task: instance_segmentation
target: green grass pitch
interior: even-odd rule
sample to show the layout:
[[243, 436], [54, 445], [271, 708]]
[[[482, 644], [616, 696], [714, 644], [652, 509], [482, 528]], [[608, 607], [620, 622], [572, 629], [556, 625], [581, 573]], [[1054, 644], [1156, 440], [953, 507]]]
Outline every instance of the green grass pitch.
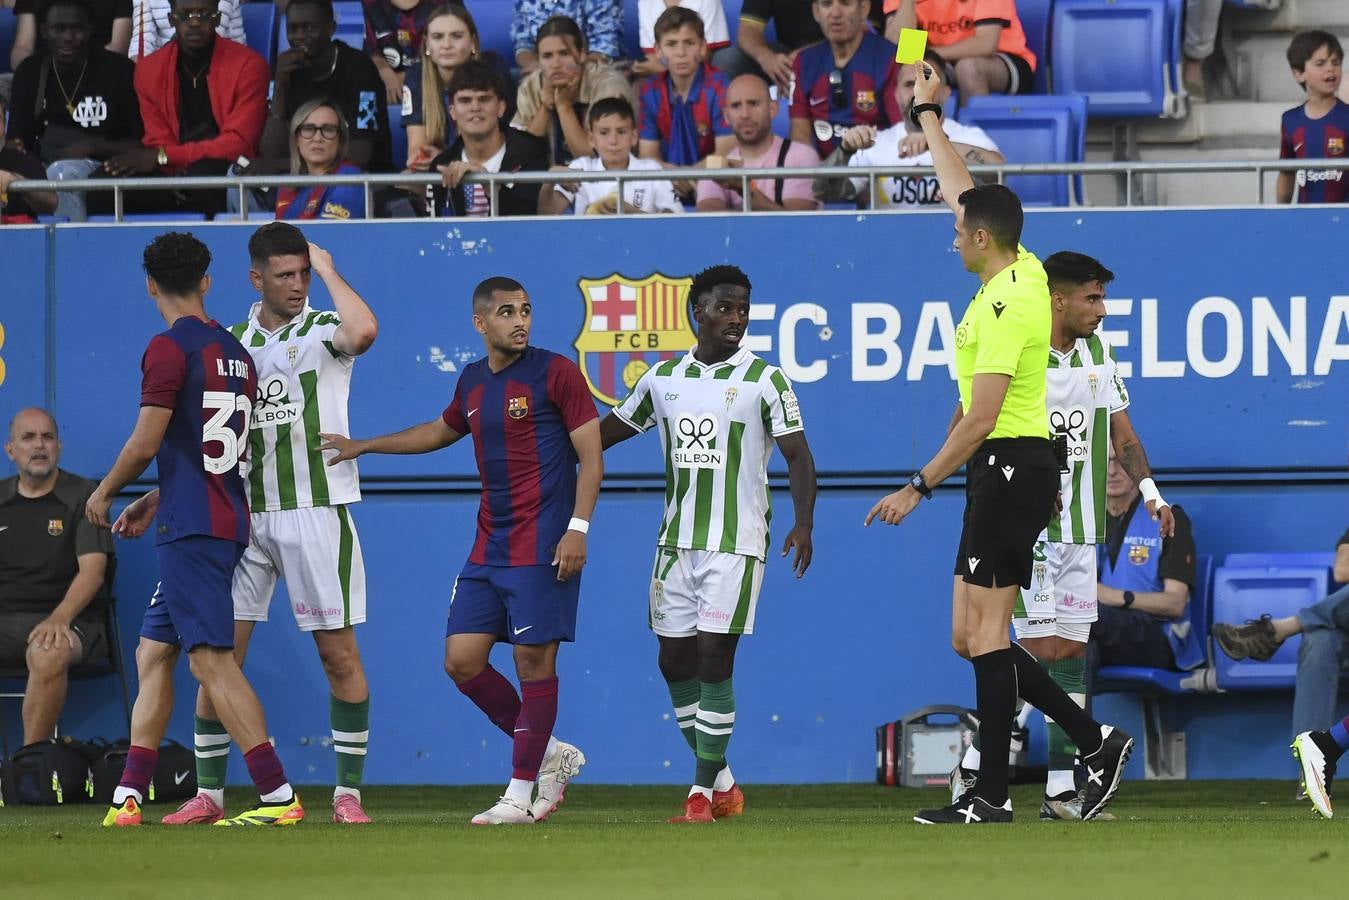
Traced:
[[[368, 788], [364, 799], [377, 824], [365, 828], [330, 824], [327, 787], [301, 789], [311, 819], [293, 828], [245, 829], [179, 828], [101, 829], [102, 806], [55, 808], [10, 807], [0, 810], [0, 897], [216, 898], [498, 897], [794, 897], [1047, 898], [1283, 898], [1341, 895], [1349, 862], [1349, 822], [1318, 819], [1307, 802], [1294, 803], [1291, 782], [1245, 782], [1125, 783], [1111, 807], [1117, 822], [1040, 822], [1037, 787], [1014, 787], [1015, 825], [988, 827], [925, 827], [910, 823], [914, 809], [941, 802], [945, 792], [887, 789], [868, 785], [747, 787], [747, 815], [708, 826], [669, 826], [664, 819], [678, 810], [684, 791], [677, 787], [572, 786], [566, 803], [548, 823], [529, 827], [472, 828], [466, 821], [496, 799], [492, 787]], [[232, 788], [228, 797], [236, 806], [246, 800], [247, 788]], [[146, 808], [149, 822], [170, 808], [160, 803]]]

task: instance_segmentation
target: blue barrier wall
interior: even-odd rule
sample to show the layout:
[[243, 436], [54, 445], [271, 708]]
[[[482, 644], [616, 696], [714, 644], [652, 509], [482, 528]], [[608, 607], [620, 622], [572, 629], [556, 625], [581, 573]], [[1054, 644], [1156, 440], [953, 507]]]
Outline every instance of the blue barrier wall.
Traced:
[[[949, 371], [953, 326], [977, 284], [950, 249], [949, 216], [700, 217], [694, 220], [567, 221], [316, 225], [308, 229], [381, 316], [381, 338], [357, 366], [352, 392], [352, 430], [369, 435], [428, 419], [445, 406], [459, 368], [482, 350], [469, 321], [468, 292], [481, 277], [505, 272], [522, 280], [536, 303], [534, 344], [577, 354], [599, 395], [622, 396], [624, 378], [692, 341], [667, 304], [682, 280], [715, 261], [737, 262], [755, 281], [752, 345], [794, 377], [822, 478], [813, 569], [798, 583], [775, 558], [765, 582], [758, 633], [743, 643], [736, 679], [740, 713], [732, 754], [745, 781], [861, 781], [873, 776], [872, 726], [930, 702], [973, 702], [969, 667], [947, 650], [951, 558], [961, 510], [955, 484], [899, 529], [861, 529], [860, 520], [882, 490], [935, 451], [956, 396]], [[1204, 551], [1327, 549], [1345, 525], [1346, 374], [1349, 370], [1349, 287], [1336, 267], [1302, 263], [1305, 233], [1343, 241], [1345, 225], [1332, 209], [1031, 213], [1024, 242], [1043, 256], [1064, 247], [1099, 256], [1116, 271], [1106, 329], [1130, 370], [1134, 420], [1174, 500], [1187, 505]], [[440, 668], [448, 588], [470, 545], [476, 501], [472, 451], [460, 446], [430, 456], [374, 458], [361, 462], [367, 499], [355, 512], [367, 563], [372, 618], [359, 634], [374, 693], [368, 778], [375, 782], [496, 782], [507, 775], [507, 742], [454, 689]], [[0, 298], [1, 416], [45, 399], [52, 403], [66, 439], [64, 467], [94, 477], [106, 471], [136, 417], [139, 354], [162, 324], [144, 293], [139, 253], [155, 229], [128, 225], [0, 231], [0, 257], [12, 273]], [[563, 652], [559, 733], [586, 746], [595, 781], [685, 781], [689, 755], [670, 718], [644, 619], [646, 584], [659, 508], [660, 454], [649, 438], [632, 440], [605, 459], [610, 478], [597, 512], [583, 592], [579, 643]], [[279, 595], [275, 623], [261, 628], [248, 664], [283, 756], [298, 781], [328, 780], [331, 769], [324, 679], [308, 639], [297, 632]], [[1217, 697], [1187, 702], [1192, 777], [1286, 775], [1287, 695]], [[196, 226], [216, 256], [208, 310], [225, 322], [240, 320], [254, 297], [246, 282], [248, 225]], [[129, 643], [156, 578], [152, 546], [121, 541], [118, 588]], [[64, 722], [70, 732], [114, 736], [122, 732], [110, 689], [76, 687]], [[182, 699], [170, 735], [190, 740], [191, 704]], [[1103, 698], [1103, 713], [1137, 719], [1129, 698]], [[779, 490], [775, 539], [788, 527], [790, 499]], [[315, 305], [329, 302], [316, 280]], [[179, 690], [192, 689], [184, 665]]]

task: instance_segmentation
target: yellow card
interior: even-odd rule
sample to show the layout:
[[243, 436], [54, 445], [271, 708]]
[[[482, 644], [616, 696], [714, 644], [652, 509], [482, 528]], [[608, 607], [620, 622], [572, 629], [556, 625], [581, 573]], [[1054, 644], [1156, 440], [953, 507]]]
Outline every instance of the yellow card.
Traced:
[[925, 52], [927, 40], [927, 31], [917, 29], [901, 28], [895, 61], [901, 64], [915, 64], [923, 58]]

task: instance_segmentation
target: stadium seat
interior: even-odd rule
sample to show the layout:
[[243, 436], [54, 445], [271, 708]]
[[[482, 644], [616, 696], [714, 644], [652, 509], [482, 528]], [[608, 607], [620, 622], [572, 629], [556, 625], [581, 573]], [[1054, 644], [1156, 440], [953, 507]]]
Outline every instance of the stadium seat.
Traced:
[[508, 0], [484, 0], [484, 2], [475, 3], [470, 10], [479, 34], [480, 49], [484, 52], [495, 52], [512, 67], [516, 65], [510, 34], [514, 5]]
[[396, 171], [401, 171], [405, 166], [408, 154], [408, 139], [406, 130], [401, 123], [401, 104], [390, 104], [387, 108], [387, 114], [390, 128], [392, 160]]
[[[1240, 623], [1258, 618], [1267, 613], [1276, 618], [1293, 614], [1297, 610], [1322, 600], [1329, 592], [1329, 569], [1323, 565], [1225, 566], [1218, 569], [1214, 582], [1214, 621]], [[1292, 688], [1295, 682], [1297, 659], [1301, 638], [1299, 634], [1283, 642], [1272, 658], [1267, 663], [1250, 660], [1234, 661], [1222, 654], [1217, 655], [1215, 661], [1218, 687], [1223, 690], [1275, 690]]]
[[1050, 44], [1054, 70], [1054, 90], [1063, 95], [1080, 94], [1087, 96], [1091, 116], [1135, 117], [1171, 115], [1171, 58], [1178, 53], [1179, 0], [1113, 0], [1107, 4], [1097, 0], [1056, 0], [1053, 11]]
[[1183, 632], [1181, 652], [1177, 656], [1178, 671], [1129, 666], [1104, 666], [1097, 672], [1095, 689], [1097, 693], [1120, 692], [1149, 688], [1169, 693], [1212, 692], [1213, 685], [1203, 672], [1192, 671], [1213, 663], [1209, 635], [1213, 611], [1213, 585], [1214, 561], [1211, 555], [1199, 555], [1196, 560], [1196, 579], [1184, 615], [1169, 626], [1178, 636]]
[[[335, 40], [345, 43], [357, 50], [364, 50], [365, 23], [360, 0], [337, 0], [333, 5], [336, 22]], [[289, 48], [284, 17], [280, 19], [277, 31], [276, 53], [280, 54]]]
[[[1014, 96], [991, 95], [971, 98], [960, 117], [961, 123], [980, 127], [992, 137], [1007, 160], [1012, 163], [1080, 162], [1085, 158], [1085, 134], [1086, 102], [1084, 98], [1072, 96]], [[1071, 176], [1009, 176], [1006, 181], [1026, 205], [1051, 206], [1067, 206], [1081, 201], [1081, 186], [1072, 184]]]
[[241, 12], [247, 45], [267, 60], [269, 67], [274, 66], [275, 56], [277, 13], [275, 4], [263, 0], [241, 4]]
[[738, 24], [743, 4], [743, 0], [723, 0], [722, 4], [728, 29], [729, 36], [732, 43], [736, 41], [738, 33]]
[[9, 59], [17, 25], [17, 18], [11, 8], [0, 8], [0, 75], [10, 71]]
[[639, 25], [638, 0], [624, 0], [622, 15], [622, 51], [627, 58], [638, 59], [643, 58], [640, 44]]
[[1053, 4], [1053, 0], [1017, 0], [1016, 12], [1025, 33], [1028, 47], [1035, 54], [1037, 61], [1033, 90], [1035, 94], [1048, 94], [1050, 90], [1050, 60], [1049, 33]]
[[1281, 4], [1281, 0], [1225, 0], [1225, 6], [1240, 9], [1265, 10], [1274, 10], [1280, 8]]
[[1335, 553], [1330, 551], [1313, 551], [1311, 552], [1248, 552], [1228, 554], [1223, 565], [1230, 567], [1259, 567], [1322, 566], [1328, 569], [1334, 566]]
[[[122, 222], [127, 224], [140, 223], [179, 223], [207, 221], [205, 213], [176, 211], [160, 213], [130, 213], [124, 214]], [[115, 215], [89, 215], [87, 221], [91, 223], [116, 223]]]

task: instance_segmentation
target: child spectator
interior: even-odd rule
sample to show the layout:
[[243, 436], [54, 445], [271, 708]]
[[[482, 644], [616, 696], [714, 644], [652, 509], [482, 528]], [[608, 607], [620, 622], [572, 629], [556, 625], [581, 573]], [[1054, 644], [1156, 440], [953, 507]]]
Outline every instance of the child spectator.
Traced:
[[734, 148], [735, 141], [724, 115], [727, 79], [705, 62], [707, 47], [703, 23], [695, 11], [679, 6], [672, 6], [659, 16], [653, 29], [659, 53], [668, 70], [643, 82], [640, 89], [640, 156], [647, 159], [657, 159], [673, 167], [693, 166], [712, 153], [725, 154]]
[[962, 104], [970, 96], [993, 94], [1028, 94], [1033, 88], [1036, 57], [1028, 48], [1024, 31], [1016, 13], [1014, 0], [885, 0], [884, 9], [888, 15], [886, 35], [895, 41], [901, 27], [927, 30], [929, 44], [953, 69]]
[[[539, 213], [544, 214], [561, 214], [571, 207], [579, 214], [616, 214], [619, 210], [621, 194], [622, 213], [682, 213], [683, 209], [669, 181], [588, 182], [544, 184], [539, 196]], [[568, 166], [555, 166], [550, 170], [590, 172], [621, 170], [662, 170], [658, 161], [637, 158], [633, 153], [639, 140], [633, 107], [623, 98], [604, 98], [591, 105], [588, 114], [588, 127], [595, 155], [575, 158]]]
[[[639, 44], [644, 57], [632, 66], [633, 75], [644, 77], [660, 74], [665, 71], [656, 43], [655, 24], [660, 16], [671, 5], [665, 0], [638, 0], [639, 28]], [[730, 36], [724, 9], [720, 0], [678, 0], [677, 5], [695, 12], [703, 23], [709, 56], [719, 50], [731, 47]]]
[[814, 139], [816, 150], [823, 159], [835, 149], [842, 132], [855, 125], [871, 125], [882, 129], [898, 122], [902, 117], [895, 100], [894, 91], [898, 70], [895, 45], [869, 30], [867, 19], [868, 0], [813, 0], [811, 10], [826, 37], [825, 41], [801, 49], [794, 59], [794, 90], [791, 103], [791, 136], [794, 141], [807, 142]]
[[[545, 171], [549, 165], [546, 147], [541, 140], [519, 129], [502, 127], [501, 120], [505, 111], [505, 84], [500, 74], [485, 62], [470, 59], [457, 69], [450, 83], [451, 116], [460, 135], [453, 145], [432, 162], [432, 167], [442, 175], [442, 188], [434, 192], [435, 208], [446, 216], [490, 216], [490, 196], [485, 184], [464, 182], [467, 174], [530, 171]], [[539, 191], [534, 184], [510, 183], [498, 186], [498, 215], [534, 215], [537, 211]]]
[[533, 74], [540, 66], [536, 35], [549, 19], [561, 16], [568, 18], [578, 25], [591, 59], [597, 62], [608, 62], [622, 57], [623, 0], [516, 0], [510, 31], [510, 37], [515, 55], [515, 60], [523, 76]]
[[545, 140], [553, 163], [564, 164], [575, 157], [589, 155], [592, 150], [585, 123], [589, 105], [605, 97], [621, 97], [633, 104], [634, 100], [627, 79], [609, 64], [586, 58], [587, 46], [579, 25], [566, 16], [553, 16], [540, 27], [535, 44], [539, 67], [522, 81], [518, 92], [516, 113], [511, 126]]
[[[303, 175], [350, 174], [359, 173], [361, 169], [346, 159], [349, 142], [349, 126], [337, 105], [327, 100], [310, 100], [297, 110], [291, 122], [291, 173]], [[316, 219], [345, 220], [365, 218], [364, 188], [360, 185], [309, 185], [301, 188], [282, 187], [279, 191], [276, 207], [276, 219], [311, 220]]]
[[[1281, 128], [1280, 159], [1343, 158], [1349, 138], [1349, 105], [1338, 99], [1336, 94], [1340, 84], [1343, 50], [1335, 36], [1325, 31], [1313, 30], [1296, 34], [1287, 49], [1287, 58], [1295, 78], [1308, 95], [1305, 103], [1283, 113]], [[1276, 192], [1278, 203], [1292, 203], [1296, 183], [1298, 203], [1341, 203], [1349, 196], [1349, 172], [1342, 170], [1299, 169], [1279, 172]]]
[[364, 45], [365, 52], [373, 59], [385, 87], [386, 102], [391, 104], [400, 102], [407, 69], [420, 58], [425, 30], [431, 16], [439, 4], [439, 0], [361, 0], [366, 29]]
[[422, 57], [408, 69], [403, 89], [401, 122], [408, 136], [408, 158], [397, 162], [416, 172], [428, 172], [431, 159], [449, 147], [457, 138], [457, 131], [449, 115], [448, 85], [457, 67], [470, 59], [482, 59], [501, 74], [507, 85], [507, 119], [514, 115], [516, 86], [505, 61], [496, 52], [483, 53], [476, 23], [467, 9], [459, 3], [447, 2], [438, 7], [428, 20], [423, 43]]

